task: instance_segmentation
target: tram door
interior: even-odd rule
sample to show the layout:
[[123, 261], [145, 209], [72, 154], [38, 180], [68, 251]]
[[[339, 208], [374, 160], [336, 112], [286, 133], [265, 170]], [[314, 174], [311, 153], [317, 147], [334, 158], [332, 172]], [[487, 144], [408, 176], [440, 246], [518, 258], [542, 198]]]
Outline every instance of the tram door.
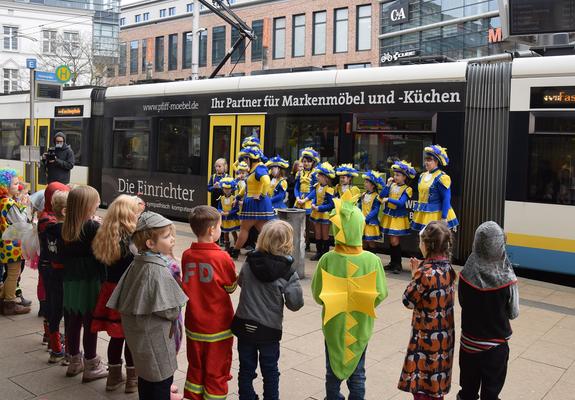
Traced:
[[[34, 145], [40, 146], [40, 155], [44, 154], [50, 146], [50, 119], [35, 119]], [[47, 179], [45, 171], [43, 167], [41, 167], [40, 163], [36, 163], [35, 170], [31, 172], [34, 173], [36, 177], [37, 186], [37, 190], [45, 189], [47, 183]], [[30, 182], [30, 173], [29, 168], [27, 168], [25, 174], [26, 181]], [[30, 121], [28, 118], [25, 123], [25, 132], [28, 132], [30, 125]], [[25, 134], [24, 143], [28, 146], [28, 134]]]
[[[258, 137], [262, 146], [264, 142], [265, 128], [265, 114], [249, 114], [232, 115], [228, 114], [224, 115], [210, 115], [210, 122], [209, 152], [208, 161], [208, 180], [214, 172], [214, 164], [217, 159], [222, 158], [226, 159], [230, 168], [236, 160], [237, 154], [241, 148], [241, 143], [246, 137], [253, 136]], [[211, 204], [210, 196], [208, 196], [208, 204]]]

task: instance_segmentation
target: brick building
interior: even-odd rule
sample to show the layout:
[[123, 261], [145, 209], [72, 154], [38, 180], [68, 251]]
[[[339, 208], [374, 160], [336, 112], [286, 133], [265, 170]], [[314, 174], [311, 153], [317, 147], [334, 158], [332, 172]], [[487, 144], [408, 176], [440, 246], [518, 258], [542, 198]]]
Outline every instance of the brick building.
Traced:
[[[378, 38], [379, 1], [363, 0], [238, 0], [232, 3], [232, 10], [254, 29], [257, 38], [242, 51], [243, 46], [233, 54], [231, 59], [220, 72], [221, 76], [254, 74], [264, 70], [354, 68], [377, 66], [379, 58]], [[146, 78], [148, 69], [154, 79], [180, 80], [189, 78], [191, 74], [192, 16], [193, 7], [192, 0], [185, 1], [151, 0], [122, 7], [120, 39], [120, 62], [115, 71], [111, 71], [110, 84], [125, 84]], [[216, 15], [206, 10], [201, 10], [200, 25], [205, 29], [200, 34], [200, 77], [208, 77], [237, 38], [237, 32]]]

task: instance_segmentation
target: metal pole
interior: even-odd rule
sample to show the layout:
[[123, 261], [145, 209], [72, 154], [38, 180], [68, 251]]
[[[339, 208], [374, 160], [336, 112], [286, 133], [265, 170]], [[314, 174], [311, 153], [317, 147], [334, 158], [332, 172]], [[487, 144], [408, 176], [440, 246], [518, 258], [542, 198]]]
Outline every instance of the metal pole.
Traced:
[[192, 80], [197, 80], [199, 77], [199, 50], [200, 38], [199, 36], [201, 32], [200, 27], [200, 4], [199, 0], [194, 0], [193, 5], [193, 13], [192, 30], [193, 34], [192, 43], [192, 75], [191, 73]]
[[30, 72], [30, 125], [28, 135], [29, 162], [30, 184], [30, 189], [32, 193], [36, 192], [37, 187], [36, 178], [36, 162], [31, 162], [32, 148], [33, 144], [34, 146], [35, 121], [35, 69], [31, 67]]

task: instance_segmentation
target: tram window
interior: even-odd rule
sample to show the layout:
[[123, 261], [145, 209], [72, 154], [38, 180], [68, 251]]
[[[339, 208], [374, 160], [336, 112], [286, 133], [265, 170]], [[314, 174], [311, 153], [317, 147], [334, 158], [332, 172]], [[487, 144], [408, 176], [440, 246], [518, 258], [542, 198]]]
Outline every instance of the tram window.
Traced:
[[114, 119], [113, 150], [113, 167], [118, 168], [143, 170], [148, 168], [149, 142], [150, 133], [149, 128], [150, 123], [148, 119]]
[[312, 146], [320, 153], [322, 162], [327, 161], [333, 164], [337, 163], [339, 126], [339, 116], [292, 116], [290, 117], [281, 117], [277, 118], [277, 122], [275, 140], [273, 154], [278, 154], [292, 162], [299, 157], [299, 151], [306, 147]]
[[73, 120], [56, 120], [54, 123], [54, 129], [52, 133], [52, 138], [55, 133], [59, 132], [63, 132], [66, 136], [66, 143], [70, 146], [74, 153], [76, 165], [83, 165], [82, 152], [82, 137], [83, 125], [81, 119], [75, 119]]
[[398, 160], [410, 160], [416, 170], [421, 171], [421, 167], [423, 163], [422, 156], [424, 148], [432, 144], [433, 135], [423, 134], [408, 134], [410, 135], [386, 134], [381, 133], [379, 134], [355, 134], [354, 163], [362, 171], [373, 169], [382, 172], [388, 172], [392, 164]]
[[214, 162], [219, 158], [224, 158], [229, 163], [231, 135], [231, 126], [213, 126], [213, 135], [212, 158], [212, 162]]
[[530, 131], [532, 133], [554, 133], [558, 134], [575, 133], [575, 113], [562, 113], [559, 115], [552, 113], [545, 113], [545, 115], [533, 115], [530, 122], [532, 127]]
[[571, 205], [575, 205], [575, 135], [529, 135], [529, 179], [528, 200], [536, 202]]
[[261, 127], [258, 125], [254, 126], [244, 125], [242, 126], [241, 127], [241, 140], [242, 140], [248, 137], [256, 137], [260, 140], [260, 133]]
[[186, 174], [199, 175], [201, 167], [201, 118], [161, 118], [159, 122], [158, 151], [158, 171], [163, 172]]
[[0, 122], [0, 158], [3, 159], [20, 160], [20, 145], [24, 145], [24, 139], [23, 135], [24, 129], [24, 121], [20, 120], [5, 120]]

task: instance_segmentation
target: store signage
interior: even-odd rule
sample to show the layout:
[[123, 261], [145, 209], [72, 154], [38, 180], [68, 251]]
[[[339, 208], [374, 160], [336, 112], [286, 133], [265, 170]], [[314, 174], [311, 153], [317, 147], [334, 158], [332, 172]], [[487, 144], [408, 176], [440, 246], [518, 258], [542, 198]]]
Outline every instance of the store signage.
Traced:
[[503, 41], [502, 33], [502, 29], [500, 28], [490, 28], [488, 31], [488, 43], [498, 43]]
[[77, 105], [75, 106], [56, 106], [54, 116], [57, 117], [70, 117], [83, 116], [83, 105]]
[[387, 52], [383, 53], [380, 59], [380, 62], [382, 65], [387, 63], [391, 63], [397, 61], [398, 59], [410, 57], [419, 55], [421, 51], [417, 50], [407, 50], [409, 51], [405, 51]]
[[407, 22], [409, 18], [409, 0], [398, 0], [391, 5], [389, 9], [389, 18], [391, 25], [395, 25]]
[[510, 35], [527, 35], [549, 33], [575, 32], [575, 0], [556, 0], [552, 1], [544, 0], [509, 0], [509, 29]]
[[569, 86], [565, 87], [532, 87], [531, 89], [530, 108], [575, 108], [575, 86]]

